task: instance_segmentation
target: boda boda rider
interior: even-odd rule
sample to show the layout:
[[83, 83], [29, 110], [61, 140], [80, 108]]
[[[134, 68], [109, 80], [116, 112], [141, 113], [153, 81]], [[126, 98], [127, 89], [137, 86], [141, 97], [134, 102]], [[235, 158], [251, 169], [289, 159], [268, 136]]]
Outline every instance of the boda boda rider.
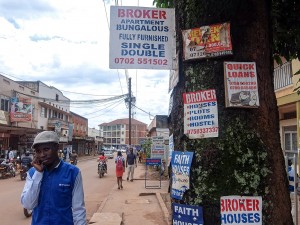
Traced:
[[86, 225], [86, 211], [84, 201], [84, 196], [81, 172], [77, 166], [66, 163], [58, 157], [59, 139], [58, 135], [52, 131], [43, 131], [36, 136], [32, 147], [35, 151], [35, 156], [32, 163], [33, 167], [28, 172], [25, 185], [21, 197], [21, 202], [24, 208], [29, 209], [33, 209], [32, 220], [32, 225], [40, 225], [44, 224], [59, 225]]
[[26, 150], [25, 155], [23, 158], [22, 156], [21, 163], [22, 166], [31, 167], [32, 159], [29, 155], [31, 154], [27, 151]]
[[107, 158], [104, 154], [104, 152], [101, 152], [99, 158], [98, 159], [99, 163], [101, 160], [103, 162], [106, 173], [107, 173], [107, 166], [106, 161], [107, 163]]

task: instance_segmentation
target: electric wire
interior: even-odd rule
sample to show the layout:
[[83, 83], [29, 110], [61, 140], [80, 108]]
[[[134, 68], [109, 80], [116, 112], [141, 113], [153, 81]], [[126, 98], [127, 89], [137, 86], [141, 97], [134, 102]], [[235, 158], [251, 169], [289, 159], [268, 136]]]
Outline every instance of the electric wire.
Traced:
[[93, 117], [89, 117], [89, 119], [95, 118], [103, 115], [109, 112], [113, 109], [120, 105], [122, 102], [121, 102], [115, 106], [111, 108], [112, 109], [105, 112], [104, 113]]

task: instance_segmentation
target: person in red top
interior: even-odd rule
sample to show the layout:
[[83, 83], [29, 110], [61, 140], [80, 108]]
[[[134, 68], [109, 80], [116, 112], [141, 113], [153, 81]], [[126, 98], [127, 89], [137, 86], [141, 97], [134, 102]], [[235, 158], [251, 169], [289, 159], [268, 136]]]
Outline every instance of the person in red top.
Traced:
[[101, 161], [104, 163], [106, 174], [107, 172], [107, 166], [106, 161], [107, 163], [107, 158], [104, 154], [104, 152], [101, 152], [99, 158], [98, 157], [98, 162]]
[[123, 179], [122, 178], [123, 174], [125, 170], [125, 160], [123, 156], [122, 155], [121, 151], [118, 151], [117, 156], [115, 159], [116, 167], [116, 175], [117, 179], [118, 189], [123, 189], [122, 182]]

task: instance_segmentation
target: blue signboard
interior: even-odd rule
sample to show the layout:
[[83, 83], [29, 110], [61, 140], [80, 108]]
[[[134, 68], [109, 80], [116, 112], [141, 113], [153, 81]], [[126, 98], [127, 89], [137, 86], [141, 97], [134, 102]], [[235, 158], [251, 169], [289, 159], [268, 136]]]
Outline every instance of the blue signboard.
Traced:
[[161, 159], [159, 158], [146, 158], [146, 163], [145, 161], [146, 165], [161, 165]]
[[184, 205], [182, 204], [172, 203], [173, 221], [173, 225], [189, 224], [194, 225], [203, 225], [203, 208], [200, 206]]
[[192, 161], [193, 156], [193, 152], [189, 152], [173, 151], [172, 156], [171, 162], [172, 170], [172, 192], [171, 194], [172, 198], [178, 199], [181, 200], [185, 191], [190, 188], [189, 187], [189, 181], [190, 169]]

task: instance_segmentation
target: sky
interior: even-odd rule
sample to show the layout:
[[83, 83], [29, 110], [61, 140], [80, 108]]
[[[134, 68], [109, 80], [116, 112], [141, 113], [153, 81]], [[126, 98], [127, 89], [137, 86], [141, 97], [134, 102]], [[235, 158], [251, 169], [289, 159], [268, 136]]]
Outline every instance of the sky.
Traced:
[[[110, 5], [115, 5], [115, 1], [101, 0], [0, 0], [0, 74], [17, 81], [41, 81], [47, 85], [57, 88], [70, 100], [81, 100], [104, 99], [129, 93], [124, 69], [109, 69], [109, 39]], [[158, 70], [132, 69], [127, 71], [132, 83], [132, 92], [136, 99], [135, 104], [138, 108], [133, 109], [133, 118], [149, 125], [155, 115], [168, 115], [169, 101], [169, 70]], [[124, 100], [117, 100], [101, 103], [71, 104], [71, 111], [84, 117], [89, 120], [89, 127], [98, 129], [99, 124], [123, 118], [128, 118], [129, 114]], [[128, 6], [135, 6], [152, 7], [153, 0], [125, 0], [117, 1], [119, 5]]]

